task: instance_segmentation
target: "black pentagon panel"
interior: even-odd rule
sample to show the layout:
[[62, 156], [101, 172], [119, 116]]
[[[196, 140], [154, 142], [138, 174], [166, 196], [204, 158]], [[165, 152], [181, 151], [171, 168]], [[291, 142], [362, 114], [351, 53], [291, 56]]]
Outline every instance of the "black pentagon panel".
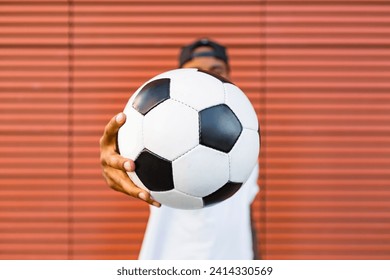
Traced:
[[135, 98], [133, 102], [133, 108], [143, 115], [144, 115], [156, 106], [166, 100], [170, 98], [170, 78], [164, 78], [162, 79], [158, 79], [150, 82], [143, 87]]
[[209, 206], [219, 202], [221, 202], [229, 198], [233, 195], [239, 190], [242, 185], [242, 183], [228, 182], [218, 190], [203, 198], [204, 206]]
[[210, 75], [221, 81], [223, 83], [227, 83], [234, 84], [231, 81], [225, 78], [220, 75], [216, 74], [216, 73], [200, 69], [197, 69], [199, 73], [200, 72], [205, 73]]
[[141, 153], [135, 161], [136, 168], [135, 171], [138, 177], [149, 190], [154, 191], [167, 191], [173, 189], [174, 185], [173, 183], [172, 166], [171, 162], [164, 159], [145, 149]]
[[212, 107], [207, 108], [199, 112], [200, 128], [200, 144], [212, 148], [228, 153], [233, 147], [240, 135], [242, 131], [242, 126], [240, 122], [236, 116], [228, 106], [224, 104], [220, 104]]

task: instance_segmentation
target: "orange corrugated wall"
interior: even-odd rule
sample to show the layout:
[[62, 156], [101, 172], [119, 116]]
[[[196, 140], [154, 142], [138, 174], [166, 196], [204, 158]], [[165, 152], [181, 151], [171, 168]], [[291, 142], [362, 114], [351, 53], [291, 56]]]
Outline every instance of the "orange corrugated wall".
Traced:
[[266, 84], [262, 92], [265, 96], [265, 172], [266, 180], [263, 230], [266, 236], [264, 252], [268, 259], [390, 259], [390, 1], [310, 1], [266, 1], [262, 31], [265, 41], [265, 51], [262, 77]]
[[175, 68], [179, 46], [201, 36], [209, 36], [229, 46], [234, 82], [246, 92], [257, 110], [262, 129], [261, 175], [260, 182], [262, 190], [254, 205], [256, 224], [262, 259], [385, 259], [390, 257], [390, 124], [389, 74], [390, 70], [390, 6], [387, 1], [232, 1], [205, 1], [154, 0], [146, 1], [106, 0], [38, 1], [0, 1], [0, 259], [136, 259], [139, 250], [148, 214], [148, 207], [142, 203], [110, 190], [100, 174], [98, 140], [107, 121], [124, 106], [131, 93], [147, 79], [165, 70]]

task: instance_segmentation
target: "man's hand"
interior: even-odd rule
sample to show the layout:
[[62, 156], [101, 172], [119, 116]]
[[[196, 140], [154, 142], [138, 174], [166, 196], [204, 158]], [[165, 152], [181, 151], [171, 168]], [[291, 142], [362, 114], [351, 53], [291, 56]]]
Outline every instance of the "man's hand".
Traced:
[[110, 187], [115, 190], [145, 201], [150, 204], [158, 207], [162, 206], [157, 201], [153, 200], [148, 192], [138, 187], [131, 181], [126, 172], [130, 172], [135, 170], [135, 163], [131, 160], [125, 158], [118, 154], [116, 145], [117, 141], [117, 133], [119, 129], [125, 122], [126, 118], [125, 114], [121, 113], [111, 119], [105, 128], [104, 133], [100, 140], [100, 159], [103, 171], [103, 175]]

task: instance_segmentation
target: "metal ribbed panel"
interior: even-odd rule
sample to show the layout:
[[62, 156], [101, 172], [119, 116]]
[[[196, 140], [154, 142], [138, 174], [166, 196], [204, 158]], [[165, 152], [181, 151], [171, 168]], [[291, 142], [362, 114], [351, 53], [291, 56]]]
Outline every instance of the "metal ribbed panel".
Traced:
[[26, 5], [20, 5], [15, 1], [9, 2], [1, 1], [0, 7], [0, 159], [0, 259], [67, 259], [69, 234], [68, 171], [69, 160], [68, 135], [69, 130], [68, 119], [68, 67], [67, 30], [68, 22], [66, 2], [46, 3]]
[[389, 71], [390, 63], [389, 39], [390, 7], [388, 1], [267, 1], [264, 24], [266, 44], [266, 86], [263, 90], [266, 94], [266, 194], [265, 221], [262, 225], [266, 233], [265, 255], [269, 259], [388, 259], [390, 255], [389, 231], [390, 209], [389, 169], [390, 165], [390, 133], [389, 118], [390, 98], [388, 94], [390, 89]]

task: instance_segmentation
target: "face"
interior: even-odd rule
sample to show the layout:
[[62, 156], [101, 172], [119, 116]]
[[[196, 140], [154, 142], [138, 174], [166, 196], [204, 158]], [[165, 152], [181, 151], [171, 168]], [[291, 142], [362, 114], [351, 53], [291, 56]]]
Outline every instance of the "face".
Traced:
[[[227, 79], [230, 79], [229, 71], [228, 67], [224, 61], [216, 58], [214, 57], [204, 56], [206, 57], [196, 57], [191, 60], [187, 62], [183, 65], [183, 68], [196, 68], [214, 73], [223, 77]], [[197, 48], [193, 53], [209, 52], [213, 50], [211, 47], [204, 46]]]

